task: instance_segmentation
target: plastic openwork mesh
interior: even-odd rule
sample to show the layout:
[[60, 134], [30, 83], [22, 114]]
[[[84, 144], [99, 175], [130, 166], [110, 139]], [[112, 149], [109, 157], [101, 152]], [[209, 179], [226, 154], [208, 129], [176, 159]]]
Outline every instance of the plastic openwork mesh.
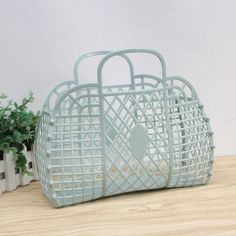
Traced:
[[[157, 51], [142, 49], [132, 49], [113, 52], [104, 51], [86, 54], [78, 59], [74, 68], [75, 80], [62, 83], [53, 89], [46, 100], [42, 113], [36, 139], [36, 157], [42, 191], [55, 207], [64, 206], [83, 202], [102, 197], [133, 191], [198, 185], [207, 183], [211, 175], [214, 156], [214, 148], [211, 129], [203, 107], [193, 87], [184, 79], [177, 76], [167, 77], [164, 59]], [[109, 86], [103, 84], [103, 70], [108, 61], [117, 56], [128, 64], [130, 80], [124, 85], [115, 85]], [[86, 58], [98, 55], [102, 56], [97, 68], [97, 82], [93, 84], [78, 84], [77, 66]], [[161, 76], [145, 73], [136, 73], [132, 54], [144, 54], [145, 61], [148, 55], [159, 60], [162, 71]]]

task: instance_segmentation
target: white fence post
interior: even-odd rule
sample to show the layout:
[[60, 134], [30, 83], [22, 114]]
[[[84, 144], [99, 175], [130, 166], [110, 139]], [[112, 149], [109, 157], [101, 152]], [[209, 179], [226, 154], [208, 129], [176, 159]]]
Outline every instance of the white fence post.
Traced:
[[27, 152], [26, 146], [23, 151], [23, 152], [26, 157], [27, 161], [27, 170], [33, 174], [31, 175], [26, 175], [28, 174], [23, 175], [19, 173], [17, 173], [15, 166], [15, 162], [14, 157], [12, 152], [7, 153], [3, 153], [3, 156], [0, 156], [0, 195], [5, 192], [15, 190], [19, 185], [24, 186], [35, 180], [38, 180], [38, 174], [36, 166], [36, 162], [34, 154], [34, 146], [32, 146], [31, 150]]
[[3, 155], [5, 174], [6, 187], [6, 191], [11, 191], [15, 189], [16, 189], [17, 183], [16, 185], [15, 170], [15, 164], [14, 157], [12, 152], [8, 152], [10, 153], [4, 153]]
[[27, 171], [31, 173], [32, 173], [32, 175], [24, 174], [25, 175], [21, 174], [19, 175], [20, 179], [20, 185], [23, 186], [27, 185], [28, 184], [34, 179], [32, 171], [32, 166], [31, 151], [27, 151], [26, 147], [25, 146], [23, 152], [25, 156], [27, 161], [26, 165], [27, 167]]
[[32, 169], [34, 178], [34, 180], [39, 180], [37, 168], [36, 164], [35, 153], [35, 148], [33, 144], [32, 146], [31, 151], [30, 155], [31, 154], [32, 165]]
[[3, 156], [0, 157], [1, 158], [0, 161], [0, 195], [4, 192], [6, 191], [6, 187], [5, 174], [4, 163]]

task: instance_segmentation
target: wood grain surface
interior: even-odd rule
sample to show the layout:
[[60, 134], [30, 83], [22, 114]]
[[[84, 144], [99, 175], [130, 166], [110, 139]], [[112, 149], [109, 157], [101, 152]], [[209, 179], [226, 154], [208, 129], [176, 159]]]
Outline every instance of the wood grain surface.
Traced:
[[39, 235], [46, 236], [61, 235], [65, 236], [82, 235], [123, 235], [155, 235], [174, 236], [179, 235], [184, 236], [188, 235], [195, 236], [220, 236], [236, 236], [236, 157], [221, 157], [216, 159], [213, 178], [211, 180], [210, 184], [203, 186], [142, 192], [122, 195], [102, 199], [74, 206], [58, 209], [54, 209], [43, 196], [40, 191], [38, 182], [33, 182], [28, 186], [20, 188], [12, 192], [4, 194], [0, 196], [0, 236], [29, 235]]

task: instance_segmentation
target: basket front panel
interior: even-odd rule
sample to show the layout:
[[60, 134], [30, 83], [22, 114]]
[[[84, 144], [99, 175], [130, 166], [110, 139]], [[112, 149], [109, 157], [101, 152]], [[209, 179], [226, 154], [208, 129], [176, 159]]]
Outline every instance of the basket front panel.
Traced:
[[[107, 94], [103, 94], [104, 119], [105, 151], [106, 187], [106, 191], [105, 195], [111, 195], [126, 192], [140, 190], [160, 188], [164, 187], [167, 181], [169, 172], [169, 155], [168, 138], [165, 121], [166, 121], [163, 94], [163, 90], [153, 90], [153, 92], [138, 92]], [[131, 144], [135, 142], [144, 147], [134, 146]]]

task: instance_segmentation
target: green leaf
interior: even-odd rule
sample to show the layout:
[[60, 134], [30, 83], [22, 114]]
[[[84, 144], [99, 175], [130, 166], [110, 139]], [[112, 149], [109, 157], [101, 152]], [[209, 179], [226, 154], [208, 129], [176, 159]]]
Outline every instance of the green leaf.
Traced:
[[10, 147], [10, 144], [8, 143], [1, 143], [0, 146], [0, 150], [5, 151]]
[[13, 134], [14, 138], [17, 143], [22, 143], [24, 139], [22, 136], [22, 135], [19, 131], [15, 129], [13, 132]]
[[9, 144], [13, 142], [13, 137], [8, 135], [8, 136], [5, 137], [1, 139], [1, 143], [9, 143]]
[[34, 98], [33, 97], [33, 93], [29, 91], [29, 95], [27, 97], [23, 98], [21, 103], [13, 102], [9, 102], [5, 104], [2, 101], [7, 97], [0, 93], [0, 150], [3, 150], [4, 152], [8, 152], [12, 151], [16, 159], [16, 164], [20, 171], [25, 174], [29, 173], [26, 166], [27, 162], [25, 157], [22, 153], [23, 149], [24, 149], [24, 145], [30, 146], [34, 143], [36, 129], [38, 124], [39, 120], [40, 113], [38, 111], [36, 114], [28, 110], [28, 104], [33, 102]]

